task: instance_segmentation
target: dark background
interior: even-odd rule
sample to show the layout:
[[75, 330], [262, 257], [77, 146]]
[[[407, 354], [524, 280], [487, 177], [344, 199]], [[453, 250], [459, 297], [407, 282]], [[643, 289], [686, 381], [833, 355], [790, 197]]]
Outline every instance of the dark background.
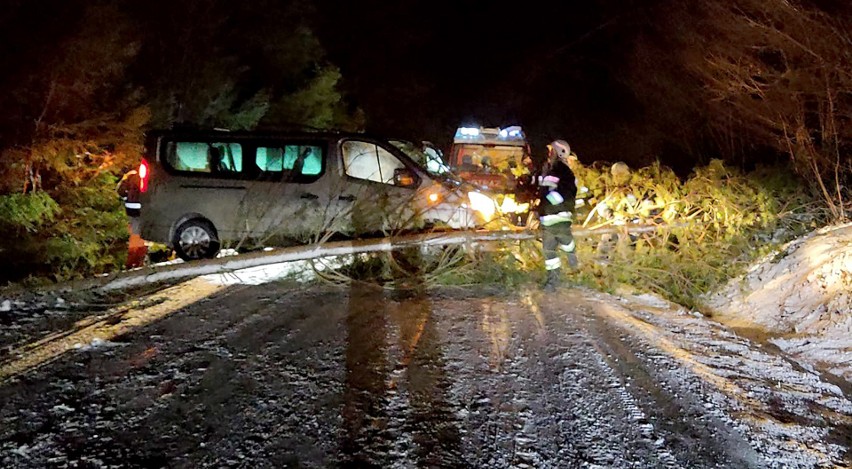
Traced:
[[578, 2], [539, 2], [425, 1], [421, 0], [341, 2], [318, 0], [313, 22], [334, 63], [340, 66], [353, 100], [366, 111], [368, 131], [419, 137], [447, 145], [456, 127], [465, 123], [487, 126], [522, 125], [538, 149], [553, 138], [565, 138], [584, 159], [622, 159], [631, 148], [633, 137], [630, 127], [641, 118], [642, 108], [622, 81], [627, 74], [630, 35], [643, 19], [643, 5], [627, 2], [590, 1]]
[[457, 126], [523, 126], [532, 144], [534, 159], [542, 159], [547, 141], [565, 138], [583, 163], [601, 165], [622, 160], [635, 170], [659, 162], [683, 178], [691, 176], [720, 178], [752, 169], [772, 187], [790, 187], [781, 175], [795, 173], [813, 194], [819, 194], [832, 218], [845, 220], [852, 178], [852, 36], [852, 4], [847, 0], [614, 0], [493, 2], [456, 0], [339, 1], [319, 0], [4, 0], [0, 9], [0, 229], [0, 234], [15, 241], [15, 249], [0, 250], [0, 262], [19, 275], [87, 275], [113, 271], [121, 260], [127, 232], [126, 218], [115, 195], [116, 179], [137, 166], [146, 153], [143, 141], [152, 129], [175, 128], [251, 130], [334, 129], [371, 132], [391, 137], [433, 141], [446, 150]]
[[[343, 2], [332, 0], [254, 0], [246, 3], [223, 0], [6, 0], [0, 14], [0, 85], [5, 112], [0, 118], [0, 138], [17, 145], [29, 141], [27, 126], [38, 117], [57, 63], [73, 69], [61, 44], [114, 27], [108, 20], [92, 25], [85, 12], [95, 5], [114, 7], [123, 22], [121, 36], [139, 48], [120, 73], [127, 89], [110, 85], [126, 109], [140, 104], [152, 108], [151, 127], [177, 123], [235, 128], [231, 122], [250, 122], [254, 103], [268, 99], [270, 107], [259, 122], [270, 127], [287, 122], [289, 116], [323, 126], [344, 121], [373, 133], [434, 142], [445, 148], [460, 125], [523, 126], [539, 158], [548, 140], [567, 139], [582, 161], [624, 161], [636, 168], [658, 160], [684, 175], [715, 157], [747, 168], [789, 158], [776, 136], [742, 125], [740, 116], [706, 94], [706, 72], [696, 77], [688, 64], [703, 60], [707, 45], [721, 43], [736, 55], [753, 49], [762, 39], [727, 34], [725, 28], [744, 17], [734, 14], [719, 19], [705, 3], [676, 0], [617, 0], [490, 2], [471, 0], [366, 0]], [[849, 17], [850, 3], [837, 0], [805, 1], [834, 18]], [[292, 97], [318, 77], [333, 77], [340, 72], [334, 84], [293, 105]], [[739, 4], [760, 5], [756, 0], [717, 0], [713, 3], [736, 13]], [[110, 58], [90, 56], [81, 59], [105, 66]], [[95, 103], [108, 109], [112, 98], [106, 96]], [[216, 107], [209, 104], [223, 95], [231, 93]], [[130, 88], [140, 100], [128, 102]], [[761, 125], [762, 114], [750, 119]], [[312, 121], [306, 116], [328, 114]]]
[[[663, 51], [669, 41], [665, 13], [671, 0], [616, 0], [492, 2], [469, 0], [368, 0], [341, 2], [334, 0], [258, 0], [242, 3], [219, 0], [151, 0], [144, 3], [124, 0], [84, 2], [80, 0], [6, 0], [6, 12], [0, 12], [0, 63], [8, 70], [29, 68], [56, 53], [55, 44], [85, 25], [84, 8], [96, 3], [115, 5], [130, 21], [127, 35], [142, 45], [126, 75], [127, 84], [141, 88], [144, 98], [156, 103], [175, 95], [194, 101], [182, 109], [184, 117], [194, 118], [186, 109], [197, 108], [217, 92], [193, 93], [185, 77], [209, 70], [221, 75], [208, 81], [222, 81], [231, 73], [226, 62], [231, 60], [239, 98], [246, 100], [262, 87], [273, 87], [279, 98], [296, 88], [290, 82], [306, 74], [300, 71], [285, 77], [289, 61], [308, 71], [312, 65], [299, 56], [316, 57], [340, 68], [342, 78], [337, 85], [350, 109], [363, 111], [365, 131], [433, 142], [445, 148], [460, 125], [523, 126], [539, 158], [547, 141], [558, 138], [567, 140], [583, 161], [625, 161], [635, 166], [660, 159], [683, 173], [706, 161], [700, 136], [670, 134], [666, 120], [669, 104], [662, 99], [650, 99], [637, 84], [636, 76], [649, 76], [660, 64], [636, 62], [634, 44], [639, 35], [655, 38]], [[319, 42], [300, 51], [296, 29], [306, 25]], [[689, 115], [691, 128], [701, 128], [701, 116]], [[681, 81], [682, 93], [691, 94], [693, 84]], [[13, 72], [5, 79], [21, 81]]]

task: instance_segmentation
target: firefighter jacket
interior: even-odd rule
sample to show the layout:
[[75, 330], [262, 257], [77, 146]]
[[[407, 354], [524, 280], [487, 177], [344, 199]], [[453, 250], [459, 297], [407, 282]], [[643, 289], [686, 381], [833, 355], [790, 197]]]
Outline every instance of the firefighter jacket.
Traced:
[[531, 202], [534, 200], [538, 199], [539, 194], [538, 177], [538, 173], [531, 173], [527, 174], [523, 174], [515, 179], [515, 192], [516, 200], [526, 203]]
[[574, 174], [566, 164], [557, 158], [550, 167], [544, 167], [542, 175], [539, 179], [539, 206], [538, 210], [541, 218], [541, 223], [545, 226], [561, 222], [572, 221], [575, 208], [575, 201], [577, 193], [577, 187]]

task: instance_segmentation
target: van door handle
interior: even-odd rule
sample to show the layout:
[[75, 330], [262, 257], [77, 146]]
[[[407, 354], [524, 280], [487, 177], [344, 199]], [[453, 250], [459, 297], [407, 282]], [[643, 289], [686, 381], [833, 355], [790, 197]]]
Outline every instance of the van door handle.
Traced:
[[314, 200], [319, 198], [317, 195], [309, 193], [302, 193], [300, 197], [303, 199], [305, 199]]
[[354, 202], [356, 198], [355, 197], [354, 195], [343, 195], [338, 197], [339, 200], [346, 201]]

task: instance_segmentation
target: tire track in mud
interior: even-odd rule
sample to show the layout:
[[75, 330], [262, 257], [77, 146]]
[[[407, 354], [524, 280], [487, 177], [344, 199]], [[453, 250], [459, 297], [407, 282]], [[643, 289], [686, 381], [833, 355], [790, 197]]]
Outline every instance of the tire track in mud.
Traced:
[[[626, 380], [606, 359], [606, 351], [597, 344], [596, 330], [587, 324], [590, 311], [574, 304], [567, 309], [564, 301], [553, 301], [536, 293], [529, 305], [534, 311], [482, 301], [472, 306], [465, 319], [480, 318], [506, 324], [508, 337], [501, 338], [504, 346], [495, 348], [501, 355], [496, 362], [484, 353], [481, 362], [460, 369], [453, 393], [459, 402], [467, 403], [464, 420], [469, 433], [464, 439], [466, 453], [473, 456], [471, 463], [477, 467], [609, 467], [632, 468], [722, 467], [702, 453], [684, 460], [692, 464], [686, 467], [676, 459], [666, 440], [662, 439], [634, 398], [625, 388]], [[475, 328], [471, 325], [462, 328], [468, 331], [468, 338], [455, 340], [472, 342], [472, 348], [494, 352], [494, 339], [487, 334], [497, 326]], [[476, 372], [487, 365], [491, 373]]]
[[[694, 395], [691, 391], [682, 389], [675, 383], [671, 383], [666, 373], [678, 368], [665, 360], [649, 361], [643, 357], [648, 354], [644, 346], [638, 343], [622, 325], [609, 323], [609, 319], [594, 311], [589, 311], [585, 316], [587, 326], [593, 336], [597, 338], [595, 345], [601, 359], [617, 374], [621, 384], [619, 392], [626, 404], [641, 421], [649, 436], [661, 439], [660, 450], [670, 467], [738, 467], [742, 468], [763, 467], [760, 458], [741, 436], [733, 433], [724, 423], [708, 413], [699, 396]], [[658, 352], [657, 357], [664, 357]]]
[[644, 414], [635, 403], [625, 387], [617, 372], [607, 360], [599, 345], [599, 340], [585, 322], [589, 311], [578, 301], [569, 301], [572, 306], [568, 312], [563, 307], [552, 312], [555, 327], [565, 327], [558, 343], [570, 348], [561, 358], [572, 363], [561, 380], [560, 392], [572, 399], [583, 418], [575, 420], [572, 430], [580, 450], [579, 460], [584, 463], [582, 467], [638, 467], [673, 468], [681, 467], [669, 451], [661, 446]]

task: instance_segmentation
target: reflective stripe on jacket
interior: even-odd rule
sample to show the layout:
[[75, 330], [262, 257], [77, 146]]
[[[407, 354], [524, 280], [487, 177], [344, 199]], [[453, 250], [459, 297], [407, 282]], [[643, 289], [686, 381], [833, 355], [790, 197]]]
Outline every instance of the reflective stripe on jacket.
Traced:
[[[575, 176], [569, 167], [558, 158], [549, 168], [545, 168], [546, 174], [541, 178], [539, 196], [540, 201], [538, 210], [541, 215], [554, 215], [563, 212], [573, 213], [575, 209], [575, 201], [577, 194], [577, 189]], [[552, 192], [556, 192], [559, 197], [547, 197]]]
[[564, 211], [554, 214], [544, 215], [540, 217], [540, 223], [544, 226], [551, 226], [558, 223], [571, 222], [573, 219], [573, 214], [570, 212]]

